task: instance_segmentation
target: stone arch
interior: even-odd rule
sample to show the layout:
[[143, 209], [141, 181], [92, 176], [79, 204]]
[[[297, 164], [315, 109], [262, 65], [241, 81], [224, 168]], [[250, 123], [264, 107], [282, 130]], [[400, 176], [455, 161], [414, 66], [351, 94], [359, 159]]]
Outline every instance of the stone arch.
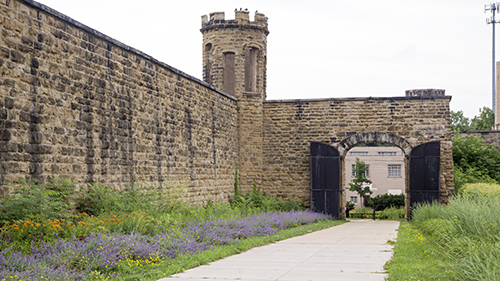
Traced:
[[405, 139], [395, 134], [377, 131], [371, 132], [365, 132], [355, 133], [350, 135], [341, 141], [341, 142], [336, 146], [343, 158], [347, 152], [352, 148], [360, 144], [367, 143], [375, 143], [373, 142], [391, 144], [400, 148], [403, 152], [405, 156], [408, 156], [412, 148], [411, 144]]
[[[404, 187], [403, 191], [405, 195], [405, 215], [408, 219], [410, 215], [409, 211], [410, 209], [408, 193], [409, 195], [409, 158], [411, 151], [413, 148], [411, 144], [406, 139], [395, 134], [379, 131], [372, 131], [370, 132], [365, 132], [353, 133], [338, 143], [337, 148], [341, 157], [341, 172], [342, 174], [340, 186], [345, 187], [347, 184], [347, 176], [345, 173], [345, 164], [344, 159], [350, 149], [358, 145], [366, 143], [383, 143], [393, 145], [401, 149], [404, 155], [404, 167], [405, 172], [403, 176], [404, 180]], [[344, 206], [347, 199], [346, 198], [345, 190], [341, 188], [340, 205]]]

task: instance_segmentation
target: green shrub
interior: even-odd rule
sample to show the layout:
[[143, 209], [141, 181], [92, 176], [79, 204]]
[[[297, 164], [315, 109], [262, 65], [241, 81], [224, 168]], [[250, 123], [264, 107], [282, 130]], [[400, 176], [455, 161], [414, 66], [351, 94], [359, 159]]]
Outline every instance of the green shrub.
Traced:
[[386, 206], [387, 207], [392, 207], [397, 208], [404, 207], [405, 205], [405, 198], [404, 194], [397, 195], [383, 194], [384, 195], [379, 195], [373, 198], [370, 198], [369, 203], [368, 203], [370, 207], [374, 209], [375, 208], [379, 205], [381, 204]]
[[158, 213], [171, 211], [185, 205], [186, 191], [185, 183], [186, 179], [170, 180], [165, 182], [160, 186], [141, 186], [134, 183], [127, 186], [122, 190], [107, 186], [98, 184], [88, 185], [86, 189], [81, 190], [81, 195], [77, 202], [77, 208], [79, 212], [83, 212], [90, 215], [97, 216], [109, 212], [133, 212], [139, 210]]
[[237, 171], [235, 174], [235, 194], [229, 200], [232, 206], [239, 209], [243, 214], [247, 214], [250, 210], [254, 209], [258, 209], [263, 212], [272, 211], [281, 211], [302, 210], [305, 208], [303, 202], [297, 202], [296, 198], [289, 198], [273, 197], [263, 192], [260, 185], [257, 187], [255, 178], [253, 184], [253, 189], [249, 192], [245, 194], [240, 192], [238, 188], [237, 175]]
[[454, 136], [452, 148], [453, 156], [453, 161], [455, 173], [455, 188], [458, 192], [464, 183], [469, 183], [485, 182], [492, 183], [498, 183], [500, 180], [500, 149], [492, 145], [485, 145], [483, 139], [479, 136], [470, 135], [472, 136], [462, 137]]
[[490, 197], [488, 196], [500, 198], [500, 186], [499, 184], [491, 183], [468, 183], [470, 184], [465, 184], [461, 190], [460, 189], [460, 194], [464, 195], [475, 196], [483, 196]]
[[489, 176], [489, 174], [480, 169], [476, 167], [469, 167], [464, 170], [462, 168], [455, 166], [454, 171], [454, 175], [455, 189], [459, 193], [464, 185], [472, 183], [497, 183], [497, 181]]
[[12, 194], [1, 199], [0, 210], [0, 223], [13, 222], [29, 215], [38, 215], [42, 214], [50, 219], [70, 218], [74, 215], [74, 211], [73, 203], [76, 198], [75, 184], [68, 179], [61, 179], [57, 177], [52, 177], [47, 184], [37, 184], [37, 181], [28, 181], [20, 179], [20, 186], [10, 186], [13, 190]]
[[400, 220], [405, 218], [405, 212], [404, 208], [400, 208], [390, 207], [392, 208], [387, 208], [377, 213], [377, 218], [383, 220]]
[[92, 184], [88, 184], [86, 189], [81, 189], [81, 197], [77, 201], [77, 210], [82, 213], [85, 213], [92, 216], [97, 216], [105, 212], [113, 210], [119, 210], [123, 209], [123, 205], [124, 203], [121, 199], [120, 193], [115, 191], [114, 189], [108, 186], [103, 185], [96, 183]]
[[436, 201], [431, 202], [433, 203], [424, 202], [426, 203], [418, 203], [413, 206], [411, 211], [412, 213], [412, 221], [416, 223], [422, 222], [428, 220], [439, 218], [448, 218], [449, 216], [448, 211], [445, 206]]

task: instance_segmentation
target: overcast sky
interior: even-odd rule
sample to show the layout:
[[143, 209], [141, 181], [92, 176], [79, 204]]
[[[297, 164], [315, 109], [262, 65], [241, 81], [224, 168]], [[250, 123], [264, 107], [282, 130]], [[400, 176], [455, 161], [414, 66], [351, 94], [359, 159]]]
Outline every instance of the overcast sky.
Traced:
[[486, 24], [485, 19], [492, 14], [484, 12], [484, 4], [491, 3], [475, 0], [375, 0], [285, 1], [261, 0], [244, 1], [238, 0], [144, 0], [140, 1], [118, 0], [38, 0], [42, 3], [82, 23], [195, 77], [202, 78], [202, 52], [201, 15], [224, 10], [227, 19], [234, 19], [234, 8], [249, 8], [252, 21], [255, 9], [269, 17], [267, 99], [287, 99], [340, 97], [382, 97], [403, 96], [408, 89], [432, 88], [445, 89], [447, 95], [452, 95], [451, 110], [463, 110], [468, 118], [477, 115], [483, 106], [491, 107], [492, 102], [491, 75], [492, 26]]

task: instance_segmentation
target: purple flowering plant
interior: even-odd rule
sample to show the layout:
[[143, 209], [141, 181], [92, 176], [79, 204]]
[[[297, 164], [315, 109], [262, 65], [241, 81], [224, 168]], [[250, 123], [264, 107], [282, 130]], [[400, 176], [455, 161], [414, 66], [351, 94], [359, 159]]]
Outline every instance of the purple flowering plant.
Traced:
[[174, 259], [181, 254], [191, 254], [210, 249], [217, 245], [231, 244], [248, 237], [272, 235], [283, 229], [327, 219], [326, 215], [305, 211], [291, 211], [287, 212], [270, 212], [255, 214], [248, 216], [235, 216], [231, 218], [212, 217], [206, 220], [197, 219], [163, 228], [157, 234], [143, 234], [136, 231], [125, 234], [117, 232], [90, 232], [87, 236], [57, 237], [48, 242], [33, 243], [28, 251], [21, 252], [13, 247], [4, 247], [0, 254], [0, 280], [97, 280], [106, 279], [117, 275], [118, 267], [123, 264], [132, 261], [140, 262], [144, 264], [152, 264], [167, 259]]

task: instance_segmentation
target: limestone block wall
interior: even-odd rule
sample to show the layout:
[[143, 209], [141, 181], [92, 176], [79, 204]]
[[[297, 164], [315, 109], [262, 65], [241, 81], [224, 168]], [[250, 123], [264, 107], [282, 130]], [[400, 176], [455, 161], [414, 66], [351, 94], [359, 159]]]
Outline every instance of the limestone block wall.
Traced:
[[209, 85], [55, 11], [31, 0], [0, 0], [0, 187], [17, 182], [18, 177], [44, 180], [51, 174], [66, 176], [79, 183], [94, 182], [119, 186], [128, 183], [134, 176], [140, 184], [159, 185], [171, 178], [189, 177], [189, 192], [214, 199], [227, 198], [227, 193], [232, 191], [233, 175], [237, 157], [237, 100]]
[[244, 191], [250, 191], [253, 187], [253, 180], [258, 185], [262, 184], [262, 171], [264, 162], [263, 149], [263, 113], [263, 102], [257, 94], [249, 94], [245, 93], [239, 100], [239, 114], [240, 118], [239, 127], [239, 150], [238, 155], [239, 179], [240, 189]]
[[500, 147], [500, 130], [483, 130], [481, 131], [466, 131], [459, 133], [459, 137], [472, 135], [479, 136], [484, 139], [484, 144], [488, 145], [492, 144], [497, 147]]
[[[432, 97], [409, 97], [377, 98], [356, 98], [305, 100], [277, 100], [264, 102], [264, 126], [263, 135], [264, 141], [263, 188], [271, 194], [283, 196], [295, 196], [309, 203], [310, 191], [310, 158], [309, 141], [318, 141], [337, 146], [345, 139], [354, 134], [365, 132], [383, 132], [396, 135], [406, 140], [413, 147], [426, 142], [437, 140], [441, 141], [441, 192], [443, 201], [446, 201], [447, 195], [453, 192], [452, 135], [450, 127], [449, 102], [452, 98], [448, 96]], [[347, 153], [343, 148], [339, 147], [340, 153]]]

